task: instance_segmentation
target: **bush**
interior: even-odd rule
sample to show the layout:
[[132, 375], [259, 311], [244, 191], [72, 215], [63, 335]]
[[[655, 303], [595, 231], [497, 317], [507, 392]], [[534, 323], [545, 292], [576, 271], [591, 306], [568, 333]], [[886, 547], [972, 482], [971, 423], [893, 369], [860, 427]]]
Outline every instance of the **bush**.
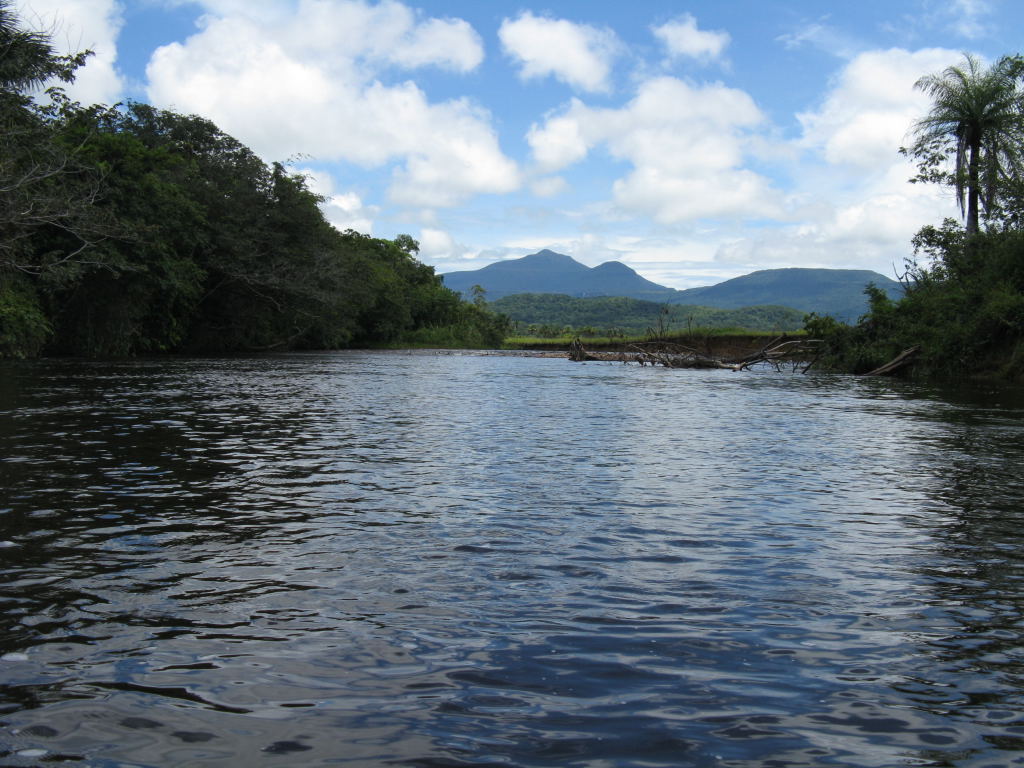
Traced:
[[0, 358], [14, 358], [18, 359], [37, 356], [50, 338], [53, 330], [42, 309], [34, 290], [16, 276], [0, 277]]
[[[839, 371], [861, 374], [887, 362], [908, 346], [922, 347], [915, 370], [920, 375], [957, 378], [976, 373], [994, 374], [1006, 378], [1018, 378], [1024, 365], [1024, 234], [1016, 231], [990, 231], [967, 238], [955, 222], [947, 221], [942, 228], [926, 227], [915, 238], [915, 259], [908, 262], [906, 296], [894, 302], [872, 286], [867, 289], [871, 310], [852, 327], [829, 318], [810, 314], [805, 320], [806, 333], [825, 342], [825, 351], [820, 365]], [[927, 259], [923, 265], [916, 261], [917, 256]]]

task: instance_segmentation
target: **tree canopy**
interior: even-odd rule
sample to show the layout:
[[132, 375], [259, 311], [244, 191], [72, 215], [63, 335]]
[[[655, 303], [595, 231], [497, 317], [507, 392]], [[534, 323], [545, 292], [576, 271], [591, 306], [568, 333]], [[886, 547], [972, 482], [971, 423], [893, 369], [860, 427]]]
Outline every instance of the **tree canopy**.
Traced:
[[139, 104], [84, 107], [67, 99], [57, 85], [38, 103], [32, 94], [50, 81], [69, 82], [86, 56], [57, 57], [45, 35], [22, 30], [9, 2], [0, 5], [0, 358], [41, 354], [122, 355], [170, 351], [215, 352], [408, 343], [487, 346], [500, 344], [508, 321], [446, 289], [432, 268], [417, 261], [418, 243], [407, 234], [388, 240], [336, 229], [323, 217], [320, 197], [310, 190], [304, 177], [281, 163], [267, 163], [208, 120]]
[[[966, 54], [963, 63], [919, 79], [915, 85], [932, 99], [931, 110], [914, 125], [915, 141], [906, 152], [918, 160], [921, 173], [919, 180], [947, 183], [954, 187], [961, 210], [966, 219], [966, 231], [971, 234], [979, 232], [979, 208], [992, 217], [998, 210], [1003, 191], [1010, 186], [1010, 180], [1020, 176], [1024, 138], [1024, 92], [1019, 85], [1024, 63], [1019, 56], [1005, 57], [985, 68], [976, 57]], [[952, 155], [952, 169], [946, 166]]]
[[1024, 73], [1024, 62], [1019, 55], [1005, 57], [987, 67], [969, 55], [963, 64], [921, 79], [917, 85], [934, 99], [929, 113], [916, 123], [916, 143], [903, 151], [918, 160], [920, 173], [913, 181], [936, 182], [954, 187], [966, 220], [965, 226], [952, 219], [922, 228], [912, 240], [913, 254], [906, 259], [905, 296], [897, 302], [869, 287], [870, 311], [854, 325], [841, 324], [828, 317], [810, 316], [805, 324], [808, 332], [825, 341], [825, 365], [841, 371], [863, 373], [879, 367], [907, 348], [916, 347], [921, 351], [915, 368], [919, 374], [958, 379], [977, 374], [1024, 382], [1024, 157], [1024, 94], [1019, 84]]

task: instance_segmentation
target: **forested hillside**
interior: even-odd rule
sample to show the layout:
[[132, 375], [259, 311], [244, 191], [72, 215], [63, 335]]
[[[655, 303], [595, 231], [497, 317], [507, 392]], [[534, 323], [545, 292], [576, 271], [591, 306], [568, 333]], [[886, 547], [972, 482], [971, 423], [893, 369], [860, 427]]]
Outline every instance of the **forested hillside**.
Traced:
[[615, 332], [643, 334], [649, 329], [682, 330], [689, 328], [762, 330], [769, 331], [790, 331], [800, 329], [803, 323], [804, 313], [787, 307], [769, 306], [748, 307], [732, 310], [725, 310], [699, 306], [671, 305], [622, 297], [575, 298], [557, 294], [519, 294], [498, 299], [490, 304], [493, 310], [508, 317], [514, 322], [519, 333], [542, 336], [559, 335], [569, 328], [576, 332], [594, 332], [600, 335], [610, 335]]
[[99, 356], [175, 351], [214, 352], [300, 348], [333, 348], [356, 344], [419, 343], [480, 346], [499, 344], [507, 324], [480, 304], [464, 303], [429, 267], [415, 260], [418, 244], [406, 235], [390, 241], [331, 227], [304, 179], [280, 163], [268, 164], [208, 120], [136, 104], [115, 108], [73, 104], [57, 86], [35, 99], [43, 82], [70, 82], [87, 55], [56, 57], [45, 35], [22, 30], [9, 2], [0, 5], [0, 286], [0, 357], [27, 357], [46, 353]]
[[794, 308], [804, 313], [815, 312], [847, 321], [855, 321], [869, 309], [863, 292], [869, 284], [873, 284], [894, 300], [903, 295], [903, 287], [896, 281], [869, 270], [794, 268], [781, 268], [757, 271], [711, 286], [688, 289], [678, 292], [672, 303], [698, 304], [723, 308], [737, 308], [768, 303]]

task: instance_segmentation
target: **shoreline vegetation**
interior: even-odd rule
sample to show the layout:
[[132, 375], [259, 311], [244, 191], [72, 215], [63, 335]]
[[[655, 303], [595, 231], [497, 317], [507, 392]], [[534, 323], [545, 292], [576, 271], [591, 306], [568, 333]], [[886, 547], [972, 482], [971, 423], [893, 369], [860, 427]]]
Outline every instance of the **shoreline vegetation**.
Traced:
[[0, 46], [6, 52], [0, 77], [0, 360], [50, 356], [117, 357], [158, 354], [214, 354], [345, 348], [567, 349], [578, 335], [590, 351], [661, 339], [711, 357], [736, 357], [709, 349], [757, 339], [784, 331], [817, 341], [815, 368], [856, 374], [870, 372], [916, 346], [914, 364], [899, 371], [920, 377], [956, 378], [986, 376], [1024, 384], [1024, 58], [1010, 55], [986, 67], [971, 57], [916, 84], [934, 100], [932, 110], [914, 125], [914, 143], [899, 150], [918, 165], [913, 183], [941, 184], [955, 192], [966, 224], [951, 220], [918, 231], [900, 278], [906, 293], [896, 301], [874, 285], [867, 288], [870, 310], [854, 325], [811, 313], [799, 332], [783, 307], [746, 308], [766, 332], [696, 329], [669, 334], [663, 321], [640, 336], [602, 335], [593, 328], [552, 328], [561, 338], [521, 338], [509, 317], [495, 311], [477, 285], [468, 299], [446, 287], [433, 268], [418, 261], [419, 244], [407, 234], [388, 240], [330, 226], [305, 178], [282, 163], [267, 163], [208, 120], [140, 104], [82, 106], [62, 92], [91, 53], [57, 56], [46, 34], [24, 29], [11, 1], [0, 0]]
[[500, 346], [508, 330], [508, 320], [446, 288], [433, 268], [417, 261], [418, 243], [407, 234], [389, 240], [333, 228], [319, 208], [324, 199], [311, 191], [305, 178], [282, 163], [268, 163], [208, 120], [140, 104], [83, 106], [68, 99], [61, 88], [90, 55], [56, 56], [47, 35], [23, 29], [12, 2], [0, 1], [0, 190], [0, 359], [45, 356], [122, 357], [163, 353], [208, 354], [304, 349], [332, 349], [400, 344], [466, 347]]
[[922, 78], [915, 85], [932, 99], [932, 108], [913, 126], [913, 143], [899, 151], [916, 163], [918, 171], [911, 183], [939, 184], [955, 193], [965, 224], [947, 218], [940, 226], [924, 226], [912, 240], [912, 254], [904, 260], [904, 297], [895, 302], [874, 286], [868, 286], [869, 311], [856, 325], [845, 325], [829, 317], [810, 315], [804, 325], [809, 334], [823, 340], [822, 366], [835, 370], [859, 374], [877, 368], [906, 348], [919, 348], [911, 373], [918, 378], [982, 378], [1024, 384], [1024, 86], [1024, 56], [1007, 56], [987, 66], [967, 54], [961, 64]]

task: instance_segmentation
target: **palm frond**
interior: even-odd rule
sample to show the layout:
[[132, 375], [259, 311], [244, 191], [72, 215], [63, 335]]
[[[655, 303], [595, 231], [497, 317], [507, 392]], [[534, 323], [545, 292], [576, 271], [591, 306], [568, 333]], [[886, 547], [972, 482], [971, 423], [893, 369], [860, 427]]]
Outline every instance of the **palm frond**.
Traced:
[[927, 75], [917, 81], [914, 86], [932, 99], [930, 112], [913, 125], [916, 139], [910, 153], [923, 158], [938, 144], [953, 156], [952, 183], [961, 212], [968, 217], [969, 227], [976, 220], [978, 202], [988, 211], [996, 207], [999, 190], [1009, 173], [1018, 171], [1024, 163], [1024, 97], [1018, 84], [1024, 69], [1024, 61], [1017, 57], [1005, 57], [987, 68], [972, 54], [965, 54], [962, 64], [948, 67], [940, 73]]

